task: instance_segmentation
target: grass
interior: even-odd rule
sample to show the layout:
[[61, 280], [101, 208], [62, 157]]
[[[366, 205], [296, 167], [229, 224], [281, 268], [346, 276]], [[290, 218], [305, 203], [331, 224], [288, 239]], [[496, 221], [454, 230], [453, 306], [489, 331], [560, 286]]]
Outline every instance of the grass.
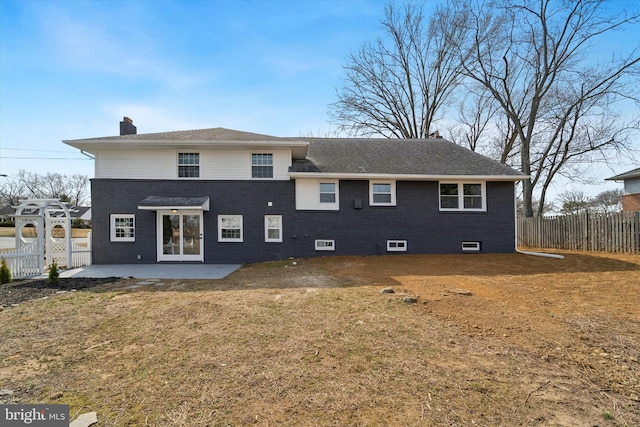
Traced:
[[[72, 238], [86, 238], [91, 229], [84, 229], [72, 228]], [[11, 227], [0, 227], [0, 237], [15, 237], [15, 228]], [[25, 229], [24, 235], [27, 237], [36, 237], [35, 228], [30, 227]], [[59, 233], [54, 233], [54, 237], [64, 237]]]
[[[592, 425], [606, 417], [612, 425], [639, 425], [640, 407], [628, 397], [640, 387], [640, 332], [636, 326], [640, 313], [640, 257], [607, 257], [570, 254], [563, 261], [513, 255], [358, 257], [306, 260], [249, 265], [221, 281], [166, 281], [165, 285], [126, 289], [134, 281], [32, 301], [0, 312], [0, 388], [13, 389], [21, 401], [71, 404], [71, 414], [97, 410], [100, 426], [301, 425], [379, 426], [398, 425]], [[402, 295], [419, 294], [418, 304], [403, 303]], [[471, 296], [448, 293], [455, 288], [471, 290]], [[397, 294], [381, 295], [379, 290], [392, 285]], [[601, 410], [614, 404], [615, 414]]]

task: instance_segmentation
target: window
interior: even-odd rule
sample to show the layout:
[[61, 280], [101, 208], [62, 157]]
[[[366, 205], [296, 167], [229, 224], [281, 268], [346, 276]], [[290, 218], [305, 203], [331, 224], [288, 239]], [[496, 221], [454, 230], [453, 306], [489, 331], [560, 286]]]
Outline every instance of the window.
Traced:
[[462, 242], [462, 251], [465, 252], [479, 252], [481, 249], [481, 243], [478, 241], [466, 241]]
[[336, 183], [320, 183], [320, 203], [336, 203]]
[[252, 153], [252, 178], [273, 178], [273, 155], [269, 153]]
[[240, 215], [218, 215], [218, 240], [221, 242], [243, 242], [243, 217]]
[[320, 251], [335, 251], [335, 241], [333, 240], [315, 240], [315, 250]]
[[440, 183], [440, 210], [472, 210], [481, 211], [485, 210], [485, 183]]
[[370, 182], [370, 205], [383, 205], [392, 206], [396, 204], [395, 195], [395, 182]]
[[135, 215], [131, 214], [110, 214], [110, 240], [116, 242], [135, 242]]
[[265, 218], [265, 242], [282, 242], [282, 216], [278, 215], [266, 215]]
[[481, 184], [463, 184], [463, 205], [464, 209], [482, 209], [482, 188]]
[[199, 178], [199, 153], [178, 153], [178, 178]]
[[387, 243], [387, 250], [388, 252], [399, 251], [407, 251], [407, 241], [405, 240], [388, 240]]

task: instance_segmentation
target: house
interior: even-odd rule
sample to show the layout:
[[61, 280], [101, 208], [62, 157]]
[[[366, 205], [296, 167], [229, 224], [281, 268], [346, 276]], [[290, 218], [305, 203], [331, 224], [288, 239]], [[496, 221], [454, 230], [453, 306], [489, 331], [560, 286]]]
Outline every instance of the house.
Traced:
[[605, 180], [616, 181], [622, 181], [624, 184], [624, 193], [622, 200], [623, 211], [640, 211], [640, 167], [627, 172], [608, 178]]
[[0, 207], [0, 222], [11, 222], [12, 220], [11, 216], [15, 213], [15, 208], [9, 205], [5, 205], [5, 206]]
[[507, 253], [516, 250], [515, 184], [526, 177], [519, 172], [441, 138], [408, 140], [337, 138], [283, 138], [218, 128], [145, 134], [139, 134], [130, 119], [124, 118], [119, 136], [62, 141], [95, 157], [95, 177], [91, 181], [92, 206], [93, 262], [97, 264], [176, 262], [238, 263], [324, 255], [365, 255], [395, 253], [415, 254], [477, 252]]

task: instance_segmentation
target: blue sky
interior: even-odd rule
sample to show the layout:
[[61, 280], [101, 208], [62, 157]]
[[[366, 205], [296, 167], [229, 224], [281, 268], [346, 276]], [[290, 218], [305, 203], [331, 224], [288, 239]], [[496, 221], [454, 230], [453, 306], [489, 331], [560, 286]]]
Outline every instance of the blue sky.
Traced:
[[[63, 144], [60, 140], [117, 135], [122, 116], [131, 117], [141, 133], [216, 127], [223, 127], [278, 136], [324, 135], [331, 130], [327, 114], [343, 75], [342, 66], [349, 54], [380, 34], [385, 2], [381, 0], [230, 0], [186, 1], [164, 0], [0, 0], [0, 173], [14, 175], [19, 171], [77, 173], [93, 176], [93, 162], [87, 160], [76, 150]], [[630, 161], [614, 171], [619, 173], [634, 167]], [[605, 184], [610, 188], [621, 188], [621, 184]], [[605, 169], [602, 178], [613, 175]]]
[[83, 158], [78, 151], [63, 144], [60, 140], [116, 135], [123, 116], [131, 117], [141, 133], [216, 127], [221, 127], [281, 136], [317, 135], [329, 131], [327, 112], [342, 75], [342, 66], [349, 53], [379, 33], [384, 2], [367, 0], [197, 1], [144, 0], [138, 1], [34, 0], [2, 0], [0, 20], [0, 172], [11, 175], [22, 169], [37, 172], [72, 171], [93, 176], [92, 162], [85, 160], [32, 159], [46, 157]]

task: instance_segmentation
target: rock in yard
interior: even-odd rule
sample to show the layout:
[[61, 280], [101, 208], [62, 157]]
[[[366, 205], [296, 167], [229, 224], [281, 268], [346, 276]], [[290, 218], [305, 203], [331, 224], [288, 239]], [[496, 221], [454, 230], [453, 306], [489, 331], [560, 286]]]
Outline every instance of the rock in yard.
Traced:
[[390, 294], [395, 293], [394, 289], [391, 287], [386, 287], [379, 292], [382, 294]]
[[413, 296], [408, 296], [403, 298], [403, 302], [408, 303], [416, 303], [418, 300], [418, 298]]
[[63, 392], [54, 392], [50, 397], [51, 400], [55, 400], [59, 399], [63, 397]]
[[86, 413], [79, 416], [73, 421], [69, 425], [69, 427], [87, 427], [97, 423], [97, 412], [89, 412], [91, 413]]
[[467, 296], [471, 296], [472, 294], [472, 292], [468, 290], [457, 288], [455, 289], [447, 289], [447, 292], [462, 295]]

